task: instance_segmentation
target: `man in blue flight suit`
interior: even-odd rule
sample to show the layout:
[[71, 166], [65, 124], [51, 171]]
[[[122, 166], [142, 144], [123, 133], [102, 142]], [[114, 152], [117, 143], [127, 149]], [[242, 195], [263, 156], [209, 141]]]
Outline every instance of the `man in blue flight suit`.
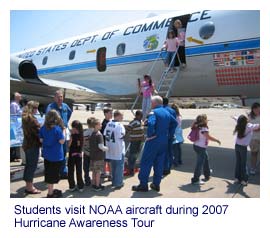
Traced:
[[148, 192], [148, 181], [151, 169], [153, 165], [154, 173], [153, 182], [150, 186], [152, 190], [160, 191], [160, 184], [162, 177], [164, 162], [168, 145], [169, 138], [173, 137], [175, 130], [177, 126], [177, 122], [163, 106], [163, 102], [161, 96], [154, 96], [151, 101], [153, 110], [149, 115], [148, 121], [147, 136], [143, 153], [141, 160], [140, 171], [138, 177], [141, 183], [137, 186], [133, 186], [132, 189], [134, 191]]
[[[169, 174], [170, 174], [171, 167], [173, 162], [173, 138], [169, 138], [168, 143], [167, 155], [165, 156], [164, 165], [163, 175], [165, 176]], [[163, 97], [163, 106], [176, 120], [176, 112], [168, 105], [169, 103], [169, 99], [167, 97]]]
[[[49, 104], [46, 110], [46, 114], [47, 113], [51, 110], [54, 109], [59, 112], [59, 114], [61, 117], [63, 121], [65, 128], [68, 128], [68, 123], [72, 113], [72, 111], [69, 106], [65, 103], [63, 101], [63, 93], [61, 90], [57, 90], [55, 94], [54, 101], [53, 103]], [[66, 164], [66, 160], [67, 144], [67, 140], [63, 145], [64, 159], [61, 167], [60, 174], [62, 179], [67, 179], [67, 174], [68, 172]]]

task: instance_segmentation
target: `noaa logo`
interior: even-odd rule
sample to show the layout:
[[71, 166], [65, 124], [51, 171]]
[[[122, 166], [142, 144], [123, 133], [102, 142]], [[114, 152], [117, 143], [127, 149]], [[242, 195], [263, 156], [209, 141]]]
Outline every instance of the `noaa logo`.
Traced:
[[152, 35], [148, 37], [147, 36], [146, 40], [144, 40], [143, 46], [146, 51], [148, 51], [153, 50], [157, 48], [159, 43], [158, 40], [158, 36], [156, 35]]

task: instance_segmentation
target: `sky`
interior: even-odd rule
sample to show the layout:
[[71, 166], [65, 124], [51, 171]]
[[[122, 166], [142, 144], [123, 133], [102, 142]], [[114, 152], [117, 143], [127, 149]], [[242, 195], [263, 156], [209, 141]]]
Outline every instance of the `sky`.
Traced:
[[87, 11], [75, 10], [77, 11], [67, 10], [12, 10], [10, 13], [10, 52], [13, 53], [26, 49], [49, 43], [50, 42], [55, 41], [74, 36], [88, 32], [90, 32], [115, 25], [122, 24], [151, 16], [167, 13], [171, 11], [159, 11], [155, 10], [151, 11], [133, 11], [129, 10], [113, 11], [103, 11], [97, 10]]

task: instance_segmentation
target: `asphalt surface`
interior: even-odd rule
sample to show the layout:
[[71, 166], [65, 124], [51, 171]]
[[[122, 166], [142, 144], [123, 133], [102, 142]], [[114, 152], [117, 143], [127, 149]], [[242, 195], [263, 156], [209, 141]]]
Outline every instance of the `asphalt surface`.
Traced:
[[[248, 109], [182, 109], [181, 113], [183, 117], [183, 123], [182, 125], [185, 141], [182, 147], [182, 153], [183, 165], [172, 169], [170, 174], [162, 179], [160, 192], [155, 192], [150, 189], [149, 192], [135, 192], [131, 191], [131, 186], [139, 183], [137, 176], [137, 172], [134, 177], [125, 177], [124, 182], [124, 187], [119, 190], [114, 190], [111, 186], [111, 182], [105, 180], [103, 184], [106, 190], [96, 192], [90, 187], [86, 187], [82, 193], [78, 191], [68, 192], [68, 180], [62, 180], [54, 187], [62, 190], [64, 198], [88, 198], [92, 197], [135, 198], [231, 198], [256, 198], [260, 197], [260, 183], [259, 164], [256, 176], [250, 176], [248, 186], [244, 187], [238, 184], [234, 184], [234, 168], [235, 164], [233, 131], [236, 123], [231, 118], [231, 116], [244, 114], [248, 113]], [[210, 134], [222, 141], [220, 146], [213, 142], [210, 142], [208, 149], [210, 160], [210, 165], [213, 171], [211, 179], [203, 185], [192, 185], [191, 180], [194, 171], [196, 160], [196, 155], [192, 148], [192, 143], [186, 138], [190, 130], [190, 125], [197, 115], [203, 113], [208, 114]], [[47, 188], [44, 182], [43, 171], [43, 164], [41, 159], [34, 180], [35, 186], [43, 192], [41, 194], [33, 195], [24, 195], [25, 183], [22, 179], [23, 167], [18, 163], [11, 163], [10, 169], [11, 171], [11, 179], [10, 194], [11, 198], [34, 197], [32, 198], [46, 197], [47, 193]], [[90, 112], [75, 110], [70, 121], [77, 119], [81, 121], [86, 126], [87, 117], [94, 116], [103, 120], [103, 115], [102, 111], [98, 111], [93, 114]], [[126, 124], [134, 118], [130, 111], [124, 111], [124, 124]], [[149, 179], [149, 185], [152, 180], [152, 172]], [[250, 152], [248, 158], [248, 166], [250, 163]]]

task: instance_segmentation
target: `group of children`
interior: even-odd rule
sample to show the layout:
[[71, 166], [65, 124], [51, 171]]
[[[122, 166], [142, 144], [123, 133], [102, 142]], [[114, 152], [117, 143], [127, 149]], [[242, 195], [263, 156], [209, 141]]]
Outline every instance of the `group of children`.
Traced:
[[[241, 116], [232, 118], [236, 121], [236, 125], [233, 133], [235, 136], [235, 155], [236, 159], [234, 176], [236, 177], [234, 182], [242, 185], [247, 187], [249, 174], [255, 175], [256, 171], [256, 166], [258, 161], [258, 157], [260, 148], [260, 141], [259, 137], [260, 125], [259, 123], [260, 119], [260, 103], [254, 103], [251, 108], [251, 112], [248, 116], [244, 115], [239, 115]], [[191, 180], [192, 184], [202, 184], [210, 179], [211, 175], [211, 170], [209, 164], [209, 159], [207, 151], [208, 143], [209, 141], [213, 141], [222, 144], [219, 140], [212, 136], [211, 136], [209, 132], [207, 116], [204, 114], [198, 116], [192, 126], [192, 130], [193, 130], [190, 134], [190, 139], [193, 141], [193, 148], [197, 155], [197, 159], [196, 166], [194, 172], [193, 178]], [[251, 163], [251, 168], [248, 172], [247, 161], [247, 150], [248, 146], [250, 146], [252, 158]], [[204, 180], [200, 180], [200, 177], [202, 170], [204, 175]], [[196, 139], [191, 139], [196, 134], [195, 130], [197, 130], [197, 134], [198, 134]]]
[[[123, 114], [117, 110], [112, 113], [112, 108], [106, 108], [104, 111], [105, 118], [101, 124], [100, 120], [93, 117], [87, 119], [88, 129], [83, 131], [83, 126], [78, 120], [74, 120], [71, 124], [71, 137], [69, 143], [68, 176], [69, 190], [83, 192], [84, 186], [91, 186], [96, 192], [105, 189], [101, 184], [101, 176], [106, 174], [108, 167], [106, 163], [110, 164], [110, 177], [113, 189], [119, 189], [123, 187], [125, 147], [124, 137], [128, 131], [130, 143], [128, 158], [127, 175], [133, 176], [136, 171], [136, 161], [138, 154], [141, 150], [141, 146], [144, 140], [143, 114], [141, 111], [137, 111], [134, 119], [125, 128], [121, 123], [123, 119]], [[51, 110], [46, 116], [44, 125], [41, 128], [39, 134], [43, 147], [43, 153], [45, 169], [45, 182], [48, 183], [48, 198], [62, 197], [62, 192], [54, 188], [54, 184], [58, 183], [60, 171], [61, 162], [64, 158], [63, 149], [63, 145], [65, 142], [65, 128], [59, 115], [55, 110]], [[245, 187], [248, 181], [247, 160], [247, 147], [251, 145], [251, 153], [258, 154], [259, 148], [258, 138], [253, 136], [258, 134], [260, 129], [259, 121], [260, 111], [258, 102], [252, 106], [250, 117], [243, 115], [232, 118], [236, 120], [236, 126], [233, 133], [236, 135], [235, 146], [236, 161], [235, 172], [235, 183], [240, 183]], [[211, 171], [208, 156], [207, 149], [209, 141], [213, 141], [221, 144], [219, 140], [210, 135], [208, 125], [207, 115], [203, 114], [198, 116], [192, 126], [192, 130], [197, 130], [197, 138], [193, 140], [193, 148], [197, 156], [197, 160], [193, 177], [191, 180], [192, 184], [202, 184], [211, 178]], [[178, 106], [174, 104], [170, 107], [175, 111], [178, 124], [175, 133], [173, 145], [173, 165], [177, 166], [182, 163], [181, 152], [181, 144], [184, 142], [181, 125], [182, 119]], [[74, 177], [74, 172], [76, 168], [76, 175], [77, 187]], [[204, 175], [204, 180], [200, 180], [202, 171]], [[90, 169], [92, 172], [92, 180], [89, 175]], [[249, 118], [256, 122], [250, 123]], [[82, 174], [82, 167], [84, 172], [84, 180]], [[256, 168], [252, 168], [252, 172]]]
[[[93, 117], [87, 119], [88, 130], [83, 131], [82, 123], [75, 119], [71, 124], [71, 136], [68, 144], [69, 148], [68, 169], [68, 181], [70, 191], [76, 191], [83, 192], [85, 186], [92, 186], [96, 192], [105, 189], [101, 184], [101, 173], [104, 172], [105, 164], [110, 160], [111, 170], [111, 175], [112, 187], [119, 190], [123, 185], [124, 156], [125, 152], [125, 142], [124, 144], [125, 129], [121, 122], [123, 119], [123, 114], [118, 111], [114, 111], [112, 120], [112, 109], [109, 108], [104, 110], [105, 118], [103, 122]], [[52, 110], [46, 115], [44, 125], [41, 127], [39, 135], [43, 146], [42, 154], [43, 153], [45, 168], [45, 181], [48, 185], [48, 198], [56, 198], [62, 196], [62, 192], [54, 188], [54, 184], [58, 184], [59, 178], [61, 162], [64, 158], [63, 149], [63, 145], [65, 142], [65, 134], [66, 129], [63, 124], [62, 120], [57, 111]], [[90, 178], [89, 173], [90, 169], [92, 172], [92, 179]], [[76, 183], [73, 175], [76, 170]], [[82, 170], [84, 170], [84, 181], [82, 174]]]

